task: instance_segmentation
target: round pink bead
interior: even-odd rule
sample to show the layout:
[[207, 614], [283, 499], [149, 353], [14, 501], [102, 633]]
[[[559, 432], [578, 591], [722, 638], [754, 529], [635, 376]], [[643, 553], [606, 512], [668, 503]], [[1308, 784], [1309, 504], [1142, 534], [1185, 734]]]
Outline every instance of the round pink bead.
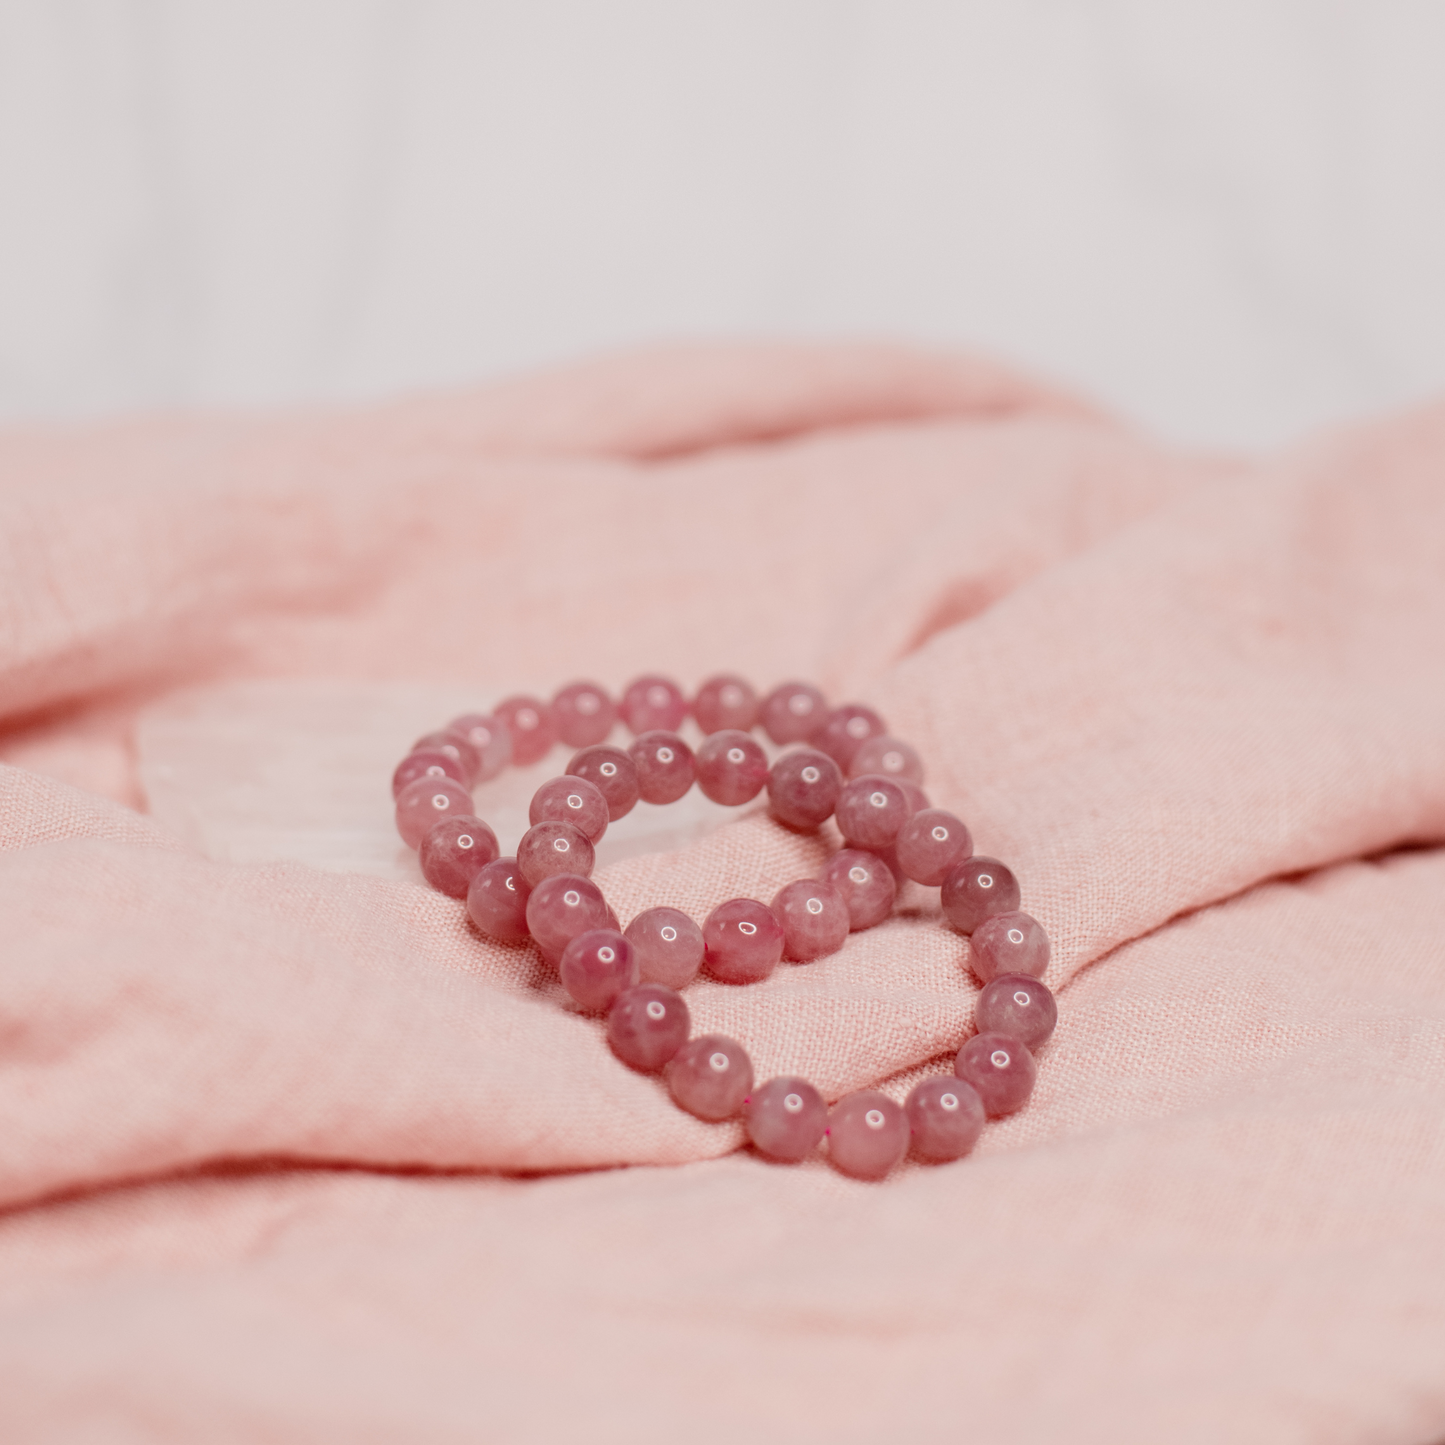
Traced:
[[1041, 925], [1029, 915], [1020, 911], [1012, 911], [991, 916], [975, 927], [970, 939], [971, 963], [976, 976], [985, 984], [1001, 975], [1014, 974], [1041, 977], [1050, 960], [1050, 942]]
[[572, 939], [590, 930], [608, 927], [609, 911], [599, 888], [590, 880], [577, 875], [556, 875], [546, 879], [531, 891], [526, 907], [526, 920], [529, 931], [546, 957], [555, 962]]
[[954, 815], [942, 809], [926, 808], [913, 814], [901, 829], [895, 843], [897, 862], [905, 876], [927, 886], [939, 886], [951, 869], [972, 855], [972, 838], [966, 826]]
[[449, 730], [440, 730], [424, 735], [413, 744], [412, 751], [440, 751], [454, 758], [464, 771], [463, 783], [470, 786], [474, 783], [480, 764], [476, 751], [465, 737]]
[[781, 958], [784, 940], [783, 928], [769, 909], [755, 900], [740, 898], [722, 903], [710, 913], [702, 927], [708, 971], [716, 978], [726, 983], [745, 984], [760, 981], [771, 974]]
[[691, 1040], [682, 1046], [666, 1066], [665, 1078], [674, 1101], [685, 1110], [706, 1121], [716, 1122], [733, 1116], [740, 1110], [752, 1087], [754, 1075], [750, 1059], [740, 1044], [725, 1035], [709, 1034]]
[[961, 1158], [972, 1149], [982, 1131], [986, 1116], [981, 1098], [972, 1085], [957, 1077], [932, 1077], [922, 1081], [910, 1092], [904, 1107], [909, 1120], [913, 1149], [920, 1158], [933, 1162], [945, 1162]]
[[770, 692], [761, 705], [759, 719], [769, 738], [777, 745], [808, 741], [825, 723], [828, 711], [825, 697], [816, 687], [798, 680], [782, 683]]
[[508, 731], [512, 746], [512, 760], [518, 766], [527, 766], [542, 759], [556, 742], [557, 734], [549, 706], [541, 700], [532, 696], [519, 695], [506, 699], [496, 707], [494, 715]]
[[760, 706], [758, 697], [753, 687], [738, 675], [720, 674], [708, 679], [700, 688], [692, 703], [692, 715], [705, 735], [726, 729], [749, 730], [757, 723]]
[[982, 1033], [968, 1040], [959, 1051], [955, 1063], [955, 1074], [977, 1089], [987, 1116], [995, 1117], [1014, 1112], [1026, 1103], [1034, 1087], [1037, 1071], [1032, 1055], [1019, 1041], [1003, 1034]]
[[655, 983], [642, 983], [620, 994], [609, 1009], [608, 1040], [615, 1054], [632, 1068], [649, 1072], [662, 1068], [686, 1042], [690, 1027], [690, 1015], [685, 1001], [674, 990]]
[[778, 820], [791, 827], [805, 829], [815, 828], [832, 815], [843, 786], [841, 770], [828, 755], [811, 749], [804, 749], [783, 755], [771, 766], [767, 780], [770, 810]]
[[752, 1091], [743, 1106], [744, 1125], [752, 1143], [761, 1153], [781, 1162], [798, 1162], [814, 1149], [823, 1136], [828, 1123], [827, 1106], [818, 1091], [808, 1081], [792, 1076], [783, 1076], [771, 1080]]
[[890, 847], [913, 812], [908, 797], [898, 782], [878, 775], [867, 775], [847, 783], [841, 791], [835, 811], [835, 820], [848, 847], [878, 849]]
[[484, 866], [473, 880], [467, 893], [467, 909], [470, 919], [480, 932], [498, 941], [509, 943], [524, 941], [529, 935], [526, 912], [530, 891], [513, 857], [502, 857]]
[[567, 776], [584, 778], [600, 791], [607, 803], [609, 820], [614, 822], [632, 811], [641, 795], [637, 767], [628, 753], [611, 746], [592, 746], [576, 753], [567, 766]]
[[473, 815], [451, 815], [434, 825], [422, 839], [419, 849], [419, 863], [424, 877], [433, 888], [455, 898], [466, 897], [472, 881], [481, 869], [499, 857], [500, 851], [495, 832], [481, 819]]
[[813, 745], [833, 757], [845, 774], [849, 773], [854, 754], [866, 740], [885, 734], [886, 728], [880, 714], [863, 704], [849, 703], [833, 709], [828, 715], [822, 727], [813, 738]]
[[466, 770], [455, 757], [439, 750], [427, 749], [412, 752], [394, 770], [392, 781], [393, 798], [397, 798], [405, 787], [422, 778], [440, 779], [447, 778], [463, 787], [467, 786]]
[[497, 716], [469, 713], [455, 718], [448, 724], [447, 731], [458, 734], [467, 740], [477, 756], [478, 763], [473, 782], [487, 781], [503, 772], [511, 764], [513, 755], [511, 731]]
[[881, 775], [899, 781], [906, 780], [918, 785], [923, 782], [924, 771], [921, 758], [913, 746], [887, 735], [881, 735], [864, 741], [854, 753], [849, 768], [849, 778], [855, 778], [871, 774]]
[[970, 934], [991, 916], [1016, 910], [1020, 897], [1019, 885], [1013, 873], [997, 859], [976, 855], [954, 866], [944, 878], [940, 894], [943, 912], [951, 924], [963, 933]]
[[529, 822], [534, 825], [544, 822], [566, 822], [581, 830], [595, 846], [605, 833], [609, 822], [607, 801], [596, 786], [582, 778], [563, 776], [550, 779], [541, 785], [534, 794], [529, 807]]
[[594, 682], [580, 681], [562, 687], [552, 699], [551, 710], [558, 737], [567, 745], [574, 748], [586, 747], [600, 743], [609, 735], [617, 719], [617, 708], [605, 690]]
[[833, 1163], [842, 1172], [856, 1178], [871, 1180], [881, 1179], [902, 1160], [910, 1145], [910, 1124], [904, 1109], [886, 1095], [873, 1089], [848, 1094], [836, 1103], [828, 1114], [827, 1129], [829, 1153]]
[[1005, 974], [995, 978], [984, 987], [976, 1001], [975, 1022], [980, 1033], [1000, 1034], [1016, 1039], [1032, 1052], [1051, 1037], [1057, 1021], [1057, 1005], [1051, 991], [1034, 977], [1021, 974]]
[[523, 836], [518, 845], [517, 858], [519, 869], [529, 885], [534, 888], [545, 878], [563, 874], [573, 874], [589, 878], [595, 862], [593, 846], [585, 834], [569, 823], [548, 821], [534, 825]]
[[414, 849], [418, 847], [430, 828], [443, 818], [452, 814], [473, 814], [473, 801], [469, 790], [451, 778], [436, 778], [423, 776], [408, 784], [397, 796], [395, 813], [397, 829], [406, 845]]
[[696, 771], [698, 786], [710, 800], [733, 807], [750, 801], [762, 790], [768, 775], [768, 762], [762, 747], [747, 733], [736, 729], [719, 731], [708, 736], [696, 753]]
[[849, 912], [851, 930], [856, 931], [874, 926], [888, 917], [896, 897], [897, 886], [893, 874], [884, 860], [869, 852], [843, 848], [829, 859], [822, 872], [823, 879], [837, 890]]
[[691, 749], [675, 732], [653, 730], [643, 732], [627, 750], [636, 767], [641, 800], [653, 804], [668, 804], [682, 797], [691, 787], [695, 777], [695, 763]]
[[807, 962], [837, 951], [845, 942], [850, 930], [850, 914], [842, 896], [831, 884], [820, 880], [802, 880], [784, 886], [772, 901], [771, 910], [782, 926], [784, 937], [783, 956], [794, 961]]
[[596, 928], [573, 937], [565, 946], [558, 967], [562, 985], [581, 1008], [594, 1012], [609, 1009], [618, 996], [637, 984], [637, 964], [631, 948], [621, 933], [605, 928]]
[[682, 691], [671, 679], [656, 675], [643, 675], [628, 685], [621, 700], [619, 712], [625, 725], [637, 736], [653, 731], [676, 732], [688, 715], [689, 703]]
[[633, 946], [638, 959], [641, 979], [676, 989], [682, 988], [695, 977], [703, 962], [705, 947], [702, 931], [693, 919], [681, 911], [666, 907], [656, 907], [640, 914], [629, 923], [624, 935]]
[[908, 798], [910, 810], [910, 817], [920, 811], [928, 809], [932, 806], [929, 797], [919, 785], [908, 779], [900, 778], [898, 782]]

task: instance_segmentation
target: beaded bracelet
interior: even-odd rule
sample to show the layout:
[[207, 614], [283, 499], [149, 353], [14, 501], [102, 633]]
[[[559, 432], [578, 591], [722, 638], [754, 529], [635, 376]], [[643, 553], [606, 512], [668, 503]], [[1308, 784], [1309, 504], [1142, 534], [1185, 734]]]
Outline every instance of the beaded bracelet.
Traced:
[[[642, 1071], [662, 1071], [675, 1103], [705, 1121], [741, 1116], [752, 1145], [768, 1159], [796, 1163], [827, 1137], [833, 1164], [855, 1178], [880, 1179], [910, 1151], [929, 1163], [957, 1159], [973, 1148], [985, 1121], [1020, 1109], [1035, 1086], [1034, 1052], [1054, 1031], [1057, 1004], [1040, 979], [1050, 955], [1043, 927], [1019, 908], [1019, 884], [1004, 863], [973, 855], [971, 833], [958, 817], [929, 803], [917, 751], [889, 735], [879, 714], [859, 703], [830, 708], [818, 688], [787, 681], [762, 698], [739, 676], [709, 678], [691, 701], [667, 678], [647, 674], [631, 683], [617, 703], [593, 682], [572, 682], [552, 698], [509, 697], [489, 715], [466, 714], [420, 739], [392, 776], [397, 826], [432, 887], [465, 901], [477, 930], [505, 944], [532, 940], [581, 1009], [606, 1014], [609, 1045], [625, 1064]], [[849, 1093], [829, 1110], [818, 1090], [803, 1078], [782, 1075], [755, 1087], [752, 1063], [740, 1043], [719, 1033], [690, 1038], [690, 1010], [678, 991], [704, 967], [719, 981], [743, 985], [767, 978], [782, 958], [805, 963], [839, 950], [850, 932], [874, 926], [891, 914], [900, 878], [940, 887], [943, 915], [969, 942], [972, 967], [984, 986], [975, 1006], [976, 1033], [958, 1048], [953, 1076], [929, 1077], [914, 1087], [902, 1106], [877, 1089]], [[642, 800], [660, 805], [680, 799], [694, 783], [715, 803], [740, 806], [767, 790], [771, 814], [791, 830], [813, 830], [833, 816], [845, 840], [817, 878], [787, 883], [768, 905], [746, 897], [723, 902], [699, 925], [677, 908], [651, 907], [623, 927], [589, 874], [605, 829]], [[558, 740], [577, 750], [563, 774], [537, 788], [516, 857], [501, 857], [496, 834], [473, 810], [472, 785], [543, 758]], [[706, 737], [695, 752], [676, 731], [690, 713]], [[626, 751], [605, 743], [620, 718], [636, 739]], [[751, 731], [758, 726], [784, 751], [772, 764]]]

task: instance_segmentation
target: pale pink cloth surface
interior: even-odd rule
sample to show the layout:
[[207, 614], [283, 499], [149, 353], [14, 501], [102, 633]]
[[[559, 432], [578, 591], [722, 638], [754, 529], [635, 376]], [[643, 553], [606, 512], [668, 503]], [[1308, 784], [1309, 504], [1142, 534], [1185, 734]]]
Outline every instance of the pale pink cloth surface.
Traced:
[[[716, 347], [636, 356], [482, 392], [349, 414], [162, 419], [0, 443], [0, 1097], [0, 1436], [12, 1440], [820, 1440], [1414, 1442], [1445, 1437], [1445, 407], [1338, 435], [1264, 462], [1180, 457], [1061, 394], [982, 362], [863, 347]], [[1028, 1110], [987, 1130], [974, 1158], [861, 1186], [822, 1162], [777, 1169], [739, 1152], [736, 1126], [699, 1124], [610, 1056], [596, 1023], [563, 1010], [533, 954], [480, 941], [453, 901], [401, 882], [206, 861], [141, 815], [129, 724], [137, 707], [186, 684], [238, 676], [425, 678], [550, 689], [580, 672], [616, 686], [648, 667], [694, 682], [725, 666], [769, 683], [794, 672], [875, 703], [929, 761], [929, 790], [1013, 866], [1052, 940], [1062, 1019]], [[696, 1022], [745, 1039], [763, 1073], [804, 1072], [829, 1095], [938, 1067], [969, 1028], [975, 988], [927, 890], [830, 959], [740, 990], [700, 981], [688, 991]], [[696, 911], [815, 871], [826, 845], [783, 832], [758, 812], [682, 853], [618, 863], [601, 880], [622, 917], [662, 901]]]

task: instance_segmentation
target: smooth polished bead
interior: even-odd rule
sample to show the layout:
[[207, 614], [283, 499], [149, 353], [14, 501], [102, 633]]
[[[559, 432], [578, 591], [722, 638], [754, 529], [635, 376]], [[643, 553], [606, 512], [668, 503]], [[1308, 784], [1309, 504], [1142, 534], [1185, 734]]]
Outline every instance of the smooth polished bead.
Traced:
[[982, 1033], [968, 1040], [958, 1052], [955, 1063], [955, 1074], [976, 1088], [988, 1117], [996, 1117], [1016, 1111], [1026, 1103], [1033, 1089], [1037, 1073], [1036, 1065], [1028, 1049], [1017, 1040], [999, 1033]]
[[910, 1092], [904, 1106], [910, 1125], [913, 1150], [917, 1156], [930, 1162], [945, 1162], [961, 1158], [973, 1148], [983, 1128], [986, 1116], [981, 1098], [972, 1085], [958, 1077], [936, 1077], [923, 1080]]
[[558, 967], [561, 982], [576, 1003], [590, 1013], [609, 1009], [618, 996], [637, 984], [637, 963], [631, 947], [620, 932], [606, 928], [596, 928], [573, 937], [563, 949]]
[[512, 760], [518, 766], [528, 766], [544, 757], [556, 741], [557, 735], [549, 706], [541, 700], [530, 696], [518, 695], [506, 699], [495, 707], [494, 715], [508, 731], [512, 745]]
[[453, 779], [422, 776], [410, 783], [397, 795], [395, 815], [398, 832], [408, 847], [416, 849], [432, 826], [448, 815], [457, 814], [472, 815], [474, 806], [470, 791]]
[[721, 1034], [708, 1034], [693, 1039], [683, 1045], [666, 1066], [665, 1079], [674, 1100], [681, 1108], [706, 1121], [721, 1121], [737, 1114], [753, 1085], [754, 1075], [750, 1058], [738, 1042]]
[[523, 941], [529, 936], [526, 913], [530, 890], [521, 874], [514, 857], [502, 857], [484, 866], [473, 880], [466, 895], [468, 916], [480, 932], [500, 942], [511, 943]]
[[837, 951], [846, 940], [850, 929], [850, 917], [847, 905], [837, 890], [827, 882], [812, 879], [796, 881], [783, 887], [772, 900], [771, 911], [782, 925], [784, 937], [783, 957], [797, 962], [807, 962]]
[[466, 713], [452, 720], [447, 726], [447, 731], [456, 733], [465, 738], [476, 753], [478, 764], [473, 781], [477, 783], [487, 781], [503, 772], [512, 763], [513, 749], [511, 732], [501, 719], [493, 715]]
[[624, 724], [637, 736], [653, 731], [676, 732], [688, 715], [689, 703], [684, 693], [671, 679], [657, 675], [644, 675], [631, 682], [624, 692], [618, 710]]
[[704, 959], [705, 945], [701, 927], [687, 914], [669, 907], [656, 907], [641, 913], [628, 924], [624, 934], [633, 946], [639, 962], [640, 976], [644, 981], [658, 983], [673, 989], [681, 989], [696, 976]]
[[901, 829], [895, 843], [897, 863], [906, 877], [926, 886], [939, 886], [953, 867], [971, 857], [973, 845], [969, 830], [956, 816], [942, 809], [926, 808], [913, 814]]
[[878, 775], [866, 775], [847, 783], [841, 791], [835, 811], [835, 819], [847, 846], [854, 848], [881, 849], [890, 847], [912, 814], [908, 796], [898, 782]]
[[1012, 872], [999, 860], [983, 856], [975, 856], [955, 865], [944, 878], [940, 894], [943, 912], [952, 926], [969, 935], [989, 917], [1016, 909], [1020, 898], [1019, 884]]
[[843, 899], [849, 913], [851, 930], [856, 931], [874, 926], [888, 917], [896, 897], [897, 887], [894, 876], [884, 860], [869, 852], [844, 848], [830, 858], [822, 871], [822, 878], [834, 887]]
[[454, 758], [463, 769], [464, 775], [461, 780], [469, 787], [475, 782], [480, 763], [477, 752], [462, 734], [446, 729], [425, 734], [413, 744], [412, 752], [427, 751], [440, 751]]
[[931, 803], [927, 794], [920, 786], [909, 779], [901, 778], [896, 780], [908, 798], [910, 813], [910, 817], [918, 812], [931, 808]]
[[621, 993], [610, 1007], [608, 1021], [608, 1040], [615, 1054], [632, 1068], [647, 1072], [658, 1070], [673, 1058], [686, 1041], [690, 1028], [690, 1015], [686, 1003], [678, 993], [662, 985], [644, 982]]
[[558, 737], [567, 746], [575, 748], [587, 747], [603, 742], [610, 733], [617, 719], [617, 706], [603, 688], [594, 682], [578, 681], [562, 687], [552, 699], [551, 712]]
[[859, 747], [867, 740], [885, 734], [886, 727], [881, 716], [874, 710], [859, 703], [848, 703], [833, 709], [813, 739], [813, 745], [833, 757], [845, 774], [849, 774], [852, 760]]
[[753, 983], [768, 977], [781, 959], [784, 937], [782, 925], [766, 906], [755, 900], [739, 898], [722, 903], [709, 914], [702, 927], [708, 971], [720, 981], [737, 984]]
[[467, 784], [466, 770], [456, 757], [438, 750], [427, 749], [411, 752], [395, 769], [392, 780], [393, 799], [397, 798], [405, 787], [421, 778], [448, 779], [466, 788]]
[[695, 764], [698, 786], [710, 800], [728, 806], [742, 805], [754, 799], [766, 784], [769, 764], [762, 748], [749, 734], [739, 730], [722, 730], [707, 737], [697, 751]]
[[804, 1079], [792, 1075], [773, 1079], [754, 1089], [744, 1103], [743, 1114], [745, 1128], [752, 1143], [761, 1153], [780, 1162], [798, 1162], [809, 1154], [822, 1138], [828, 1121], [826, 1104], [816, 1089]]
[[902, 1160], [910, 1145], [910, 1124], [904, 1109], [886, 1095], [876, 1090], [863, 1090], [848, 1095], [839, 1100], [829, 1112], [827, 1122], [828, 1149], [832, 1162], [842, 1172], [856, 1178], [868, 1180], [881, 1179]]
[[986, 984], [1000, 975], [1013, 974], [1041, 977], [1047, 967], [1050, 956], [1050, 942], [1042, 926], [1028, 914], [1016, 910], [990, 916], [975, 928], [969, 941], [972, 967], [979, 980]]
[[518, 845], [517, 854], [518, 866], [529, 886], [535, 888], [543, 879], [561, 874], [573, 874], [589, 878], [596, 860], [593, 845], [582, 830], [564, 821], [546, 821], [533, 826], [523, 836]]
[[462, 814], [448, 816], [430, 828], [419, 846], [419, 862], [423, 875], [432, 887], [454, 898], [466, 897], [472, 881], [481, 869], [500, 856], [500, 848], [494, 831], [479, 816]]
[[627, 752], [612, 746], [591, 746], [576, 753], [567, 765], [567, 776], [579, 777], [591, 782], [602, 794], [607, 803], [609, 821], [616, 821], [632, 811], [641, 795], [637, 767]]
[[595, 883], [579, 875], [556, 875], [546, 879], [531, 891], [525, 910], [528, 929], [546, 958], [555, 963], [571, 939], [590, 930], [608, 927], [609, 911], [601, 892]]
[[1035, 1051], [1052, 1036], [1057, 1020], [1057, 1005], [1051, 991], [1035, 977], [1023, 974], [1005, 974], [996, 977], [983, 988], [976, 1001], [975, 1022], [980, 1033], [996, 1033], [1017, 1039], [1031, 1051]]
[[815, 686], [799, 681], [790, 681], [779, 685], [770, 692], [761, 705], [759, 719], [768, 737], [777, 745], [809, 741], [827, 720], [828, 708], [824, 696]]
[[921, 757], [911, 745], [885, 734], [864, 740], [854, 753], [849, 766], [849, 778], [856, 778], [870, 773], [922, 785], [924, 773]]
[[767, 779], [770, 811], [781, 822], [791, 827], [802, 829], [816, 828], [833, 814], [843, 786], [842, 774], [836, 763], [826, 754], [809, 748], [782, 755], [770, 768]]
[[695, 779], [695, 762], [691, 749], [674, 731], [652, 730], [643, 732], [628, 749], [637, 771], [641, 801], [659, 805], [671, 803], [685, 795]]
[[747, 681], [734, 674], [719, 674], [702, 683], [692, 703], [692, 714], [702, 732], [709, 734], [725, 729], [751, 730], [758, 720], [760, 704], [757, 694]]
[[585, 834], [595, 846], [606, 832], [609, 819], [607, 801], [599, 789], [584, 779], [572, 776], [551, 778], [536, 790], [529, 806], [529, 821], [533, 825], [549, 821], [568, 822]]

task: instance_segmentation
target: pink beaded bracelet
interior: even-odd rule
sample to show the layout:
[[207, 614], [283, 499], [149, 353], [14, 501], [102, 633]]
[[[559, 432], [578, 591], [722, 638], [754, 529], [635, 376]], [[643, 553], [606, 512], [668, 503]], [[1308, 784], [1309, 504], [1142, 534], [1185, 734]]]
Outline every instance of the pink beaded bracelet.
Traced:
[[[760, 698], [745, 680], [728, 674], [708, 679], [690, 702], [671, 679], [647, 674], [631, 683], [617, 702], [593, 682], [572, 682], [547, 703], [533, 697], [509, 697], [489, 715], [467, 714], [420, 739], [392, 776], [397, 826], [432, 887], [463, 900], [477, 930], [502, 943], [534, 942], [579, 1008], [607, 1015], [608, 1042], [621, 1061], [639, 1071], [662, 1071], [675, 1103], [700, 1118], [716, 1122], [740, 1114], [753, 1147], [770, 1159], [795, 1163], [827, 1137], [835, 1167], [857, 1178], [880, 1179], [909, 1153], [931, 1163], [957, 1159], [971, 1150], [987, 1118], [1013, 1113], [1029, 1099], [1037, 1075], [1033, 1053], [1054, 1032], [1056, 1001], [1040, 980], [1050, 955], [1043, 927], [1019, 908], [1018, 880], [999, 860], [973, 855], [970, 831], [955, 814], [930, 806], [917, 751], [887, 734], [882, 717], [861, 703], [830, 708], [817, 688], [794, 680]], [[829, 1110], [818, 1090], [804, 1079], [785, 1075], [755, 1086], [752, 1062], [739, 1042], [717, 1033], [690, 1038], [690, 1014], [679, 991], [703, 968], [722, 983], [747, 984], [767, 978], [783, 958], [803, 964], [838, 950], [851, 932], [877, 925], [891, 914], [900, 877], [940, 889], [944, 916], [968, 940], [973, 969], [984, 985], [975, 1007], [976, 1032], [958, 1048], [953, 1075], [926, 1078], [901, 1105], [876, 1089], [847, 1094]], [[787, 883], [768, 905], [744, 897], [721, 903], [701, 924], [669, 906], [647, 909], [623, 927], [590, 876], [605, 829], [642, 800], [661, 805], [681, 798], [695, 784], [714, 803], [749, 803], [766, 788], [771, 814], [788, 828], [811, 831], [833, 816], [845, 840], [817, 878]], [[516, 858], [502, 858], [495, 832], [473, 812], [471, 788], [508, 767], [539, 762], [558, 740], [577, 750], [564, 773], [536, 789]], [[689, 713], [706, 736], [695, 752], [677, 732]], [[770, 761], [751, 731], [758, 725], [777, 746], [799, 745]], [[626, 750], [606, 744], [619, 719], [636, 739]]]

